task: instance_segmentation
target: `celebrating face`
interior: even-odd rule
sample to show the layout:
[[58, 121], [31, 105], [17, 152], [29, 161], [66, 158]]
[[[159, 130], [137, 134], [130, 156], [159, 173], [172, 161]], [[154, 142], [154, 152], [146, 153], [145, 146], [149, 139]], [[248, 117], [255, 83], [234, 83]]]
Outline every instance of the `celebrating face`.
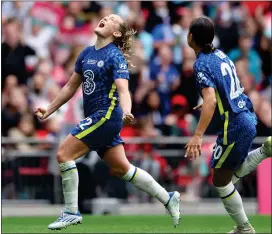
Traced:
[[119, 28], [120, 26], [123, 22], [122, 18], [119, 16], [114, 14], [110, 14], [112, 15], [109, 15], [100, 20], [100, 21], [94, 30], [95, 33], [99, 36], [105, 38], [112, 36], [118, 36], [120, 33]]

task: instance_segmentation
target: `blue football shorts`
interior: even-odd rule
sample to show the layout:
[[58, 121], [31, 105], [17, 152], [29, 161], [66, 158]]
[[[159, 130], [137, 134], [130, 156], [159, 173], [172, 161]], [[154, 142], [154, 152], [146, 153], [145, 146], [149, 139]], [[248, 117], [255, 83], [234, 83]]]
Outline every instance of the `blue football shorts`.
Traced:
[[90, 115], [84, 119], [72, 130], [71, 135], [82, 141], [84, 143], [92, 150], [97, 152], [100, 157], [104, 157], [103, 156], [106, 150], [110, 148], [119, 144], [123, 144], [123, 140], [120, 136], [120, 132], [122, 128], [123, 124], [122, 119], [122, 111], [120, 107], [115, 107], [110, 116], [107, 116], [107, 111], [105, 110], [98, 111]]
[[256, 126], [257, 122], [255, 114], [247, 111], [237, 114], [233, 114], [226, 119], [225, 117], [224, 128], [219, 131], [217, 140], [215, 145], [213, 149], [213, 154], [209, 165], [213, 168], [222, 168], [232, 170], [234, 171], [240, 168], [241, 164], [243, 163], [246, 158], [251, 147], [253, 141], [256, 135]]

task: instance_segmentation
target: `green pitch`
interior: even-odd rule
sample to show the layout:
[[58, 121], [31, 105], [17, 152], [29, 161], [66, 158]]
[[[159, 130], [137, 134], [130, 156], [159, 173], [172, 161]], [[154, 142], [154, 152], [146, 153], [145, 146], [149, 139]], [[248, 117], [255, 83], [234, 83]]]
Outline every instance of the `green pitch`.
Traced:
[[[183, 216], [181, 220], [180, 224], [177, 228], [173, 228], [171, 224], [171, 220], [169, 216], [84, 216], [82, 225], [72, 226], [60, 231], [51, 231], [47, 229], [47, 225], [55, 220], [58, 217], [22, 217], [2, 218], [2, 233], [226, 233], [231, 230], [234, 225], [229, 216], [211, 216], [207, 215], [203, 216]], [[257, 233], [271, 233], [271, 216], [250, 216], [249, 218]]]

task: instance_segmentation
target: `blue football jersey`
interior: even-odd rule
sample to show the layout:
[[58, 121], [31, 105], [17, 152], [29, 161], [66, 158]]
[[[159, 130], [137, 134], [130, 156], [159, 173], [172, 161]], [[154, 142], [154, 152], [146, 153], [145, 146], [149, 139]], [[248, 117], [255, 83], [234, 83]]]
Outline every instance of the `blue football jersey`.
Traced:
[[199, 90], [200, 95], [203, 88], [208, 87], [213, 87], [216, 92], [217, 103], [218, 103], [215, 115], [216, 117], [218, 113], [221, 117], [226, 111], [230, 115], [233, 113], [239, 113], [245, 111], [250, 111], [255, 117], [252, 104], [248, 96], [243, 93], [244, 89], [240, 83], [239, 79], [237, 76], [236, 69], [232, 61], [228, 57], [228, 56], [221, 51], [217, 49], [215, 52], [207, 54], [200, 52], [194, 65], [194, 69], [196, 80], [196, 84]]
[[128, 66], [126, 61], [122, 53], [119, 48], [112, 43], [111, 43], [106, 46], [100, 49], [96, 50], [94, 46], [90, 46], [84, 49], [80, 54], [76, 62], [74, 71], [82, 75], [82, 87], [83, 95], [84, 113], [86, 117], [93, 113], [99, 110], [109, 110], [109, 115], [119, 102], [118, 94], [114, 80], [118, 78], [129, 79], [129, 75]]

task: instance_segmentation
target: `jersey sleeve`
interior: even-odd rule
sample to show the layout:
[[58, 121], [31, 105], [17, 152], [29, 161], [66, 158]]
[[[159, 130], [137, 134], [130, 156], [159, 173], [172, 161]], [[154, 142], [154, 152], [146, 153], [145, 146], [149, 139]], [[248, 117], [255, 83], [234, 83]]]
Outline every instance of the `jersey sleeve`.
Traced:
[[82, 74], [82, 68], [84, 56], [85, 56], [89, 48], [90, 47], [88, 47], [84, 49], [79, 55], [77, 59], [75, 64], [75, 68], [74, 71], [79, 74]]
[[195, 64], [194, 68], [195, 72], [197, 86], [200, 88], [201, 91], [203, 88], [211, 87], [215, 89], [216, 87], [216, 85], [212, 75], [210, 71], [208, 66], [203, 64]]
[[129, 76], [128, 65], [125, 58], [122, 54], [117, 54], [117, 55], [112, 57], [111, 61], [113, 76], [113, 80], [115, 80], [119, 78], [124, 79], [125, 79], [129, 80]]

